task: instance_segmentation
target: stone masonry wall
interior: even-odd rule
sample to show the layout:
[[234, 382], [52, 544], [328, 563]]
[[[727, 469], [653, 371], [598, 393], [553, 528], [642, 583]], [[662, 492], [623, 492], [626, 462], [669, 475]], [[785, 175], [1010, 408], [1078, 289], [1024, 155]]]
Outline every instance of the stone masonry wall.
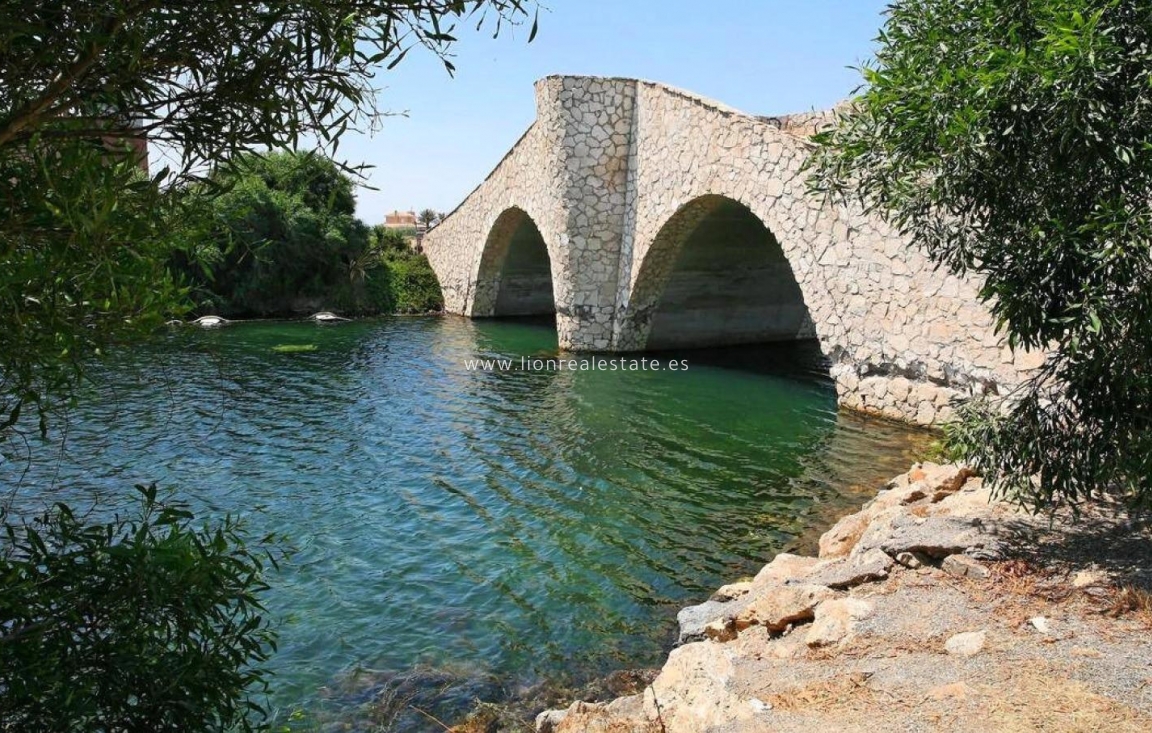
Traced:
[[424, 242], [444, 289], [447, 310], [473, 317], [493, 314], [501, 273], [518, 216], [529, 215], [538, 228], [550, 256], [560, 346], [572, 350], [630, 351], [645, 348], [652, 318], [681, 246], [710, 212], [736, 201], [756, 215], [779, 241], [805, 300], [814, 332], [832, 363], [832, 373], [842, 405], [927, 425], [947, 419], [952, 397], [1008, 388], [1043, 360], [1040, 354], [1012, 354], [993, 333], [990, 315], [976, 300], [977, 284], [939, 271], [885, 223], [853, 206], [832, 205], [806, 193], [801, 167], [807, 154], [809, 125], [784, 125], [779, 118], [753, 117], [700, 97], [651, 82], [587, 77], [547, 77], [536, 84], [538, 119], [490, 175]]

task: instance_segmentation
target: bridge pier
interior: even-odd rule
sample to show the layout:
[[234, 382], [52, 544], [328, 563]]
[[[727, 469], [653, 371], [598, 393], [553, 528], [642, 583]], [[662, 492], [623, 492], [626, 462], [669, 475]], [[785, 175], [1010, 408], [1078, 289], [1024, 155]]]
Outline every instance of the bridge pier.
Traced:
[[832, 205], [807, 195], [802, 164], [809, 150], [806, 135], [824, 118], [819, 114], [777, 118], [754, 117], [667, 86], [630, 79], [550, 76], [536, 83], [537, 119], [494, 170], [451, 215], [425, 238], [425, 249], [443, 287], [447, 310], [476, 317], [555, 312], [560, 348], [578, 351], [621, 351], [816, 338], [830, 361], [841, 404], [922, 424], [935, 424], [950, 417], [952, 398], [1011, 387], [1042, 362], [1042, 355], [1011, 352], [993, 332], [991, 316], [976, 298], [978, 284], [940, 271], [886, 224], [856, 208]]

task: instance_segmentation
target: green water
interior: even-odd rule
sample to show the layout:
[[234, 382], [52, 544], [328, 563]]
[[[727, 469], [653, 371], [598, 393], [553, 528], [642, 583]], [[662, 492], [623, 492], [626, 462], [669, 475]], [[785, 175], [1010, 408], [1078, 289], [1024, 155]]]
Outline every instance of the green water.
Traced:
[[[273, 531], [289, 536], [299, 551], [274, 580], [268, 608], [283, 621], [273, 704], [283, 712], [298, 707], [339, 715], [364, 705], [392, 675], [429, 668], [462, 684], [429, 704], [449, 715], [474, 695], [499, 697], [541, 682], [577, 682], [618, 668], [657, 665], [674, 637], [676, 609], [703, 599], [718, 585], [751, 573], [781, 549], [796, 548], [883, 479], [905, 469], [920, 436], [903, 428], [836, 412], [834, 392], [811, 345], [687, 353], [687, 371], [468, 371], [470, 358], [555, 354], [555, 330], [541, 325], [447, 318], [400, 318], [327, 327], [297, 324], [248, 324], [213, 332], [175, 332], [102, 368], [70, 414], [66, 429], [28, 451], [12, 450], [0, 466], [0, 479], [26, 503], [61, 497], [113, 508], [136, 482], [158, 481], [209, 514], [245, 514], [255, 534]], [[273, 350], [280, 345], [311, 345], [315, 350]]]

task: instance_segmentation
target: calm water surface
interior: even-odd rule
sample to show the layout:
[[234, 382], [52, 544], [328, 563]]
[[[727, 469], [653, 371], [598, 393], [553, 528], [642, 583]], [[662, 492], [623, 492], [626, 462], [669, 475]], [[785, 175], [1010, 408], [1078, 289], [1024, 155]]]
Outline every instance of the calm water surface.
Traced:
[[[102, 368], [70, 416], [63, 450], [58, 436], [0, 464], [0, 481], [19, 486], [22, 502], [61, 497], [115, 507], [135, 483], [155, 481], [175, 490], [206, 514], [245, 514], [254, 533], [278, 532], [289, 536], [299, 551], [274, 580], [268, 608], [283, 619], [274, 704], [282, 709], [358, 705], [372, 693], [346, 684], [352, 670], [369, 668], [380, 679], [424, 666], [513, 687], [560, 679], [569, 681], [660, 661], [673, 634], [675, 609], [706, 597], [718, 585], [753, 572], [776, 552], [802, 543], [882, 480], [904, 469], [922, 436], [897, 426], [837, 413], [832, 385], [819, 375], [813, 349], [798, 346], [687, 353], [688, 371], [476, 372], [465, 368], [470, 358], [556, 354], [555, 330], [538, 325], [450, 318], [401, 318], [328, 327], [297, 324], [247, 324], [215, 332], [176, 333]], [[315, 344], [315, 352], [277, 353], [281, 344]]]

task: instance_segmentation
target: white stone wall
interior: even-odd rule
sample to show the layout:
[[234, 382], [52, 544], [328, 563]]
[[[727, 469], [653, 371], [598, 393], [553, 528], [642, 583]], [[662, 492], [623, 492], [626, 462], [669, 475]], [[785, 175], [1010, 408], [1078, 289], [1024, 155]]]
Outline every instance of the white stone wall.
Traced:
[[560, 346], [578, 350], [610, 350], [620, 247], [625, 225], [627, 160], [632, 138], [631, 119], [635, 88], [633, 81], [550, 76], [536, 84], [538, 119], [490, 175], [467, 199], [425, 238], [424, 247], [444, 289], [446, 308], [451, 312], [472, 316], [492, 315], [499, 286], [499, 271], [521, 211], [531, 217], [542, 235], [550, 256]]
[[843, 405], [928, 425], [949, 417], [951, 397], [1011, 386], [1041, 361], [1037, 354], [1012, 354], [992, 332], [991, 318], [976, 299], [976, 284], [935, 270], [927, 258], [880, 221], [855, 208], [828, 204], [806, 194], [802, 169], [809, 143], [775, 120], [749, 116], [697, 96], [645, 81], [583, 77], [549, 77], [536, 84], [538, 119], [495, 170], [448, 219], [426, 237], [424, 246], [443, 285], [448, 311], [474, 316], [491, 315], [498, 289], [500, 267], [518, 217], [529, 215], [540, 231], [550, 255], [560, 347], [578, 350], [633, 351], [645, 347], [652, 314], [679, 249], [696, 224], [726, 198], [743, 204], [764, 223], [780, 243], [796, 277], [811, 317], [810, 329], [833, 362], [832, 373]]

